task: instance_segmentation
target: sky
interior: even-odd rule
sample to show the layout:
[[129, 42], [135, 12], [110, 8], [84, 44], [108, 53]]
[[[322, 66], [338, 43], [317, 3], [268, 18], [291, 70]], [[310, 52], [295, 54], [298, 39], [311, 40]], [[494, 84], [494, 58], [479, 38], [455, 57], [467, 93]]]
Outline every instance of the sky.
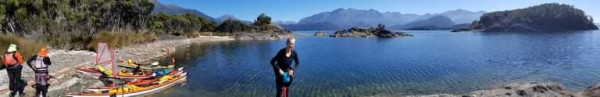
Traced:
[[508, 10], [527, 7], [547, 3], [559, 3], [572, 5], [586, 12], [586, 14], [592, 16], [596, 23], [600, 22], [600, 0], [159, 0], [159, 2], [166, 4], [174, 4], [186, 8], [195, 9], [208, 15], [216, 18], [225, 15], [233, 15], [238, 18], [244, 20], [254, 20], [259, 14], [264, 13], [271, 17], [273, 21], [294, 21], [296, 22], [303, 18], [319, 13], [332, 11], [339, 8], [372, 9], [382, 12], [395, 12], [420, 14], [431, 13], [439, 13], [450, 10], [463, 9], [473, 11], [484, 11], [488, 12]]

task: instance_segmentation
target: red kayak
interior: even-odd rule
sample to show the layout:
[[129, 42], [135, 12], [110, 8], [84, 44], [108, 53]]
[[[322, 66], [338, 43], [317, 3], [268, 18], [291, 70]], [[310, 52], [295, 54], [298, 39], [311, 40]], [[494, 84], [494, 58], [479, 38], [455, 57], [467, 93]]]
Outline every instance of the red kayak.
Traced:
[[[141, 79], [148, 78], [152, 77], [152, 72], [145, 72], [142, 74], [129, 74], [131, 73], [123, 74], [119, 74], [116, 76], [113, 77], [115, 78], [119, 78], [136, 79]], [[77, 67], [75, 69], [84, 74], [96, 76], [102, 76], [102, 72], [97, 69], [93, 68], [85, 67]]]
[[[126, 85], [144, 86], [148, 86], [155, 85], [158, 77], [154, 78], [146, 79], [140, 79], [133, 81], [127, 82]], [[87, 88], [88, 91], [104, 91], [116, 88], [118, 88], [118, 85], [112, 84], [113, 85], [109, 85], [101, 87]], [[171, 76], [185, 76], [185, 73], [183, 72], [183, 68], [179, 68], [176, 70], [170, 71], [168, 75]]]

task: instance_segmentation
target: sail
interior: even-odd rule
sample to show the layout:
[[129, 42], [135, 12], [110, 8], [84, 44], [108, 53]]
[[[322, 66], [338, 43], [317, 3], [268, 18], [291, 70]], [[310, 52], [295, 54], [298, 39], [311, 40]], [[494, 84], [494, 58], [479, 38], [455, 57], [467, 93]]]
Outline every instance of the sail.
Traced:
[[100, 65], [102, 67], [107, 69], [111, 69], [112, 71], [112, 76], [115, 77], [118, 73], [119, 70], [117, 70], [116, 63], [116, 58], [115, 54], [113, 50], [109, 49], [106, 43], [98, 43], [97, 54], [96, 61], [96, 65]]

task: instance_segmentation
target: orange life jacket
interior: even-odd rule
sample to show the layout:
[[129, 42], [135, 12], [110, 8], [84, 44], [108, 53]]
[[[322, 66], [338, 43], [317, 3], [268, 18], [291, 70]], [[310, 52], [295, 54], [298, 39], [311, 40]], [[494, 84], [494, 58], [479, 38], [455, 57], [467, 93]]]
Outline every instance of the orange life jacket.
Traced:
[[15, 53], [17, 52], [12, 52], [14, 53], [7, 53], [3, 55], [2, 60], [2, 61], [6, 68], [7, 67], [14, 66], [14, 65], [18, 65], [18, 61], [16, 57], [15, 58]]

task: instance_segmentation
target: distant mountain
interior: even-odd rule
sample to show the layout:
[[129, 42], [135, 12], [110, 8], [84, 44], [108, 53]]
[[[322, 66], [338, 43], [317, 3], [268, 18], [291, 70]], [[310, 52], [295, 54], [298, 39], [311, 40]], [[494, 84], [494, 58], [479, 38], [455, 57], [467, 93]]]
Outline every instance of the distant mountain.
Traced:
[[162, 12], [168, 14], [181, 14], [192, 13], [204, 18], [211, 21], [215, 21], [216, 23], [216, 19], [205, 14], [201, 12], [194, 9], [190, 9], [181, 7], [176, 5], [170, 4], [163, 4], [156, 0], [151, 0], [152, 3], [153, 1], [155, 5], [153, 10], [152, 13], [154, 14], [160, 12]]
[[280, 26], [288, 30], [297, 31], [314, 31], [331, 30], [337, 30], [344, 29], [336, 25], [331, 23], [315, 23], [313, 24], [277, 24]]
[[478, 20], [480, 16], [481, 16], [486, 13], [484, 11], [472, 12], [467, 10], [461, 9], [455, 9], [457, 10], [452, 10], [441, 13], [441, 15], [443, 15], [449, 17], [454, 23], [458, 24], [467, 23], [471, 23], [475, 20]]
[[[321, 23], [329, 23], [326, 25], [332, 24], [336, 26], [340, 29], [347, 29], [353, 27], [374, 27], [380, 24], [391, 26], [398, 25], [404, 25], [408, 23], [423, 20], [429, 19], [432, 17], [442, 15], [449, 17], [451, 21], [459, 21], [457, 23], [470, 23], [474, 20], [478, 19], [484, 12], [481, 11], [477, 12], [473, 12], [461, 9], [447, 11], [442, 13], [436, 14], [417, 14], [394, 12], [381, 12], [372, 9], [368, 10], [354, 9], [350, 8], [346, 9], [340, 8], [329, 12], [325, 12], [319, 13], [302, 19], [295, 25], [302, 25], [301, 27], [315, 27]], [[291, 27], [291, 24], [285, 24], [289, 27]], [[309, 28], [301, 28], [304, 29], [311, 29]], [[334, 28], [329, 30], [335, 30]], [[294, 26], [299, 27], [301, 26]]]
[[434, 30], [448, 29], [455, 24], [451, 19], [446, 16], [442, 15], [438, 15], [436, 16], [435, 16], [425, 20], [420, 20], [408, 23], [404, 25], [395, 25], [388, 28], [391, 29], [400, 29], [417, 30], [425, 30], [429, 29]]
[[238, 20], [244, 23], [245, 24], [251, 24], [254, 22], [243, 20], [241, 20], [232, 15], [224, 15], [215, 19], [217, 21], [214, 21], [218, 24], [220, 24], [229, 19]]
[[330, 23], [342, 28], [359, 27], [368, 27], [375, 26], [380, 23], [387, 24], [386, 22], [391, 22], [389, 23], [397, 22], [401, 22], [403, 21], [399, 19], [401, 18], [390, 19], [386, 18], [386, 16], [379, 12], [375, 10], [367, 10], [351, 9], [353, 8], [347, 9], [340, 9], [342, 8], [329, 12], [325, 12], [317, 14], [301, 19], [298, 23], [298, 24], [303, 25], [309, 24], [326, 23]]
[[585, 12], [570, 5], [554, 3], [548, 3], [525, 8], [512, 10], [502, 11], [487, 13], [480, 17], [479, 21], [472, 24], [471, 26], [475, 29], [479, 29], [484, 32], [563, 32], [585, 30], [597, 30], [598, 28], [593, 22], [592, 18], [585, 14]]

